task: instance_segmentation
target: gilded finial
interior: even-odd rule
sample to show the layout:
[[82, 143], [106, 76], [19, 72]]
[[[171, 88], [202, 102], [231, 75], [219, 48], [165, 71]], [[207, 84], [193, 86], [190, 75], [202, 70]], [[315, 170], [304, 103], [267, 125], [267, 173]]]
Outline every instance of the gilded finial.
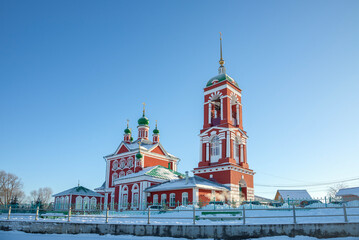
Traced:
[[155, 124], [157, 130], [157, 119], [156, 121], [156, 126]]
[[127, 128], [129, 128], [129, 119], [125, 120], [127, 121]]
[[141, 141], [137, 142], [139, 143], [139, 154], [141, 151]]
[[143, 106], [143, 118], [145, 115], [145, 105], [147, 104], [143, 103], [142, 102]]
[[219, 63], [222, 68], [225, 62], [223, 59], [222, 54], [222, 33], [220, 32], [219, 31], [220, 35], [220, 58]]

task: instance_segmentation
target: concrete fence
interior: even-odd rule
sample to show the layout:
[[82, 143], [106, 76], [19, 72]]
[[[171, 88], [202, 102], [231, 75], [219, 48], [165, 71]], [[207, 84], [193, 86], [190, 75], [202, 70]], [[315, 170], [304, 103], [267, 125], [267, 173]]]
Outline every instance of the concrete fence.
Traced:
[[101, 234], [124, 235], [149, 236], [172, 237], [177, 237], [193, 239], [194, 238], [234, 239], [254, 238], [270, 236], [276, 236], [285, 235], [294, 237], [298, 235], [309, 236], [320, 238], [343, 237], [359, 237], [359, 223], [328, 223], [306, 224], [295, 224], [251, 225], [172, 225], [118, 224], [75, 223], [63, 222], [48, 222], [26, 221], [18, 221], [4, 220], [0, 222], [0, 230], [9, 231], [15, 230], [29, 233], [66, 234], [92, 233]]

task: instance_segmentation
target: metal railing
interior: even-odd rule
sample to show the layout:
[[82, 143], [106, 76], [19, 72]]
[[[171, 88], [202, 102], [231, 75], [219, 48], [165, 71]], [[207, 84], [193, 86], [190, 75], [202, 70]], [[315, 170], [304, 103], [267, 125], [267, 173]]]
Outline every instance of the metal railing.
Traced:
[[[147, 203], [143, 205], [145, 210], [133, 210], [129, 211], [124, 209], [130, 209], [135, 207], [129, 204], [129, 206], [108, 205], [106, 210], [102, 210], [106, 205], [97, 205], [92, 209], [85, 207], [88, 209], [76, 209], [76, 205], [72, 205], [66, 210], [47, 209], [18, 207], [14, 208], [4, 206], [0, 206], [1, 213], [7, 211], [7, 220], [16, 219], [20, 217], [26, 217], [31, 220], [38, 221], [39, 219], [48, 220], [59, 220], [71, 222], [72, 219], [81, 218], [82, 221], [89, 222], [95, 220], [105, 223], [109, 223], [109, 220], [133, 219], [142, 220], [148, 225], [157, 220], [166, 221], [166, 219], [177, 219], [188, 220], [193, 224], [199, 221], [203, 220], [222, 221], [231, 220], [243, 225], [248, 224], [248, 220], [253, 219], [279, 219], [284, 218], [291, 219], [292, 224], [297, 224], [299, 218], [315, 218], [336, 217], [338, 221], [348, 223], [350, 217], [359, 217], [359, 205], [347, 203], [321, 203], [322, 206], [311, 206], [312, 204], [305, 206], [300, 206], [300, 204], [287, 204], [277, 207], [266, 205], [258, 205], [258, 202], [245, 202], [244, 206], [234, 202], [196, 202], [183, 205], [179, 203], [174, 205], [166, 203], [157, 205], [152, 203]], [[315, 212], [310, 212], [310, 210], [322, 210], [320, 209], [335, 210], [327, 212], [330, 214], [318, 214]], [[348, 210], [353, 210], [354, 213], [348, 213]], [[301, 202], [306, 201], [314, 201], [312, 200], [302, 200]], [[300, 202], [296, 200], [291, 203]], [[285, 215], [278, 213], [287, 213]]]

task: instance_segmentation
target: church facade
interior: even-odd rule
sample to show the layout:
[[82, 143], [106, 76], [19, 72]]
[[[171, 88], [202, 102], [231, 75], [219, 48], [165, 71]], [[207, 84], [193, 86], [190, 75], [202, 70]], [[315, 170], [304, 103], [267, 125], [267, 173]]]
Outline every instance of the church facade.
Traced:
[[114, 153], [104, 157], [106, 164], [106, 175], [104, 184], [94, 190], [104, 196], [103, 200], [104, 206], [114, 210], [144, 210], [149, 205], [161, 205], [165, 204], [173, 208], [181, 204], [192, 202], [231, 201], [254, 200], [253, 176], [254, 172], [249, 167], [247, 157], [247, 133], [243, 130], [241, 95], [241, 90], [234, 79], [227, 75], [222, 56], [222, 41], [221, 44], [221, 54], [218, 75], [209, 80], [204, 89], [204, 118], [203, 127], [200, 131], [200, 157], [198, 165], [193, 171], [194, 177], [189, 177], [187, 171], [184, 175], [177, 171], [177, 165], [181, 159], [167, 152], [161, 143], [157, 123], [153, 133], [151, 142], [149, 134], [149, 121], [143, 109], [143, 115], [138, 121], [138, 135], [135, 141], [128, 125], [124, 132], [124, 138]]

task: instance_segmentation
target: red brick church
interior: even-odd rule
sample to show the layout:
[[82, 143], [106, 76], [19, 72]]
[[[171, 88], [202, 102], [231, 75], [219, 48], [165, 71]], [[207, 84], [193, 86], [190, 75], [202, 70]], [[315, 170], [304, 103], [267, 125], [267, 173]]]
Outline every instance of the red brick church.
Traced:
[[204, 91], [204, 120], [203, 127], [200, 133], [200, 156], [198, 167], [193, 170], [193, 177], [177, 172], [177, 166], [180, 159], [166, 151], [160, 140], [160, 134], [157, 124], [152, 133], [152, 141], [150, 135], [149, 119], [145, 116], [145, 107], [142, 116], [138, 121], [137, 130], [137, 139], [133, 140], [133, 134], [128, 124], [124, 132], [124, 139], [113, 153], [104, 157], [106, 164], [106, 175], [104, 184], [94, 190], [104, 196], [102, 200], [105, 208], [116, 210], [141, 210], [146, 209], [148, 204], [155, 205], [165, 204], [173, 208], [181, 204], [185, 205], [192, 202], [231, 201], [254, 200], [253, 180], [254, 172], [249, 168], [247, 158], [247, 135], [243, 128], [242, 115], [241, 90], [234, 79], [227, 75], [222, 56], [222, 39], [220, 39], [221, 47], [218, 74], [207, 82]]

